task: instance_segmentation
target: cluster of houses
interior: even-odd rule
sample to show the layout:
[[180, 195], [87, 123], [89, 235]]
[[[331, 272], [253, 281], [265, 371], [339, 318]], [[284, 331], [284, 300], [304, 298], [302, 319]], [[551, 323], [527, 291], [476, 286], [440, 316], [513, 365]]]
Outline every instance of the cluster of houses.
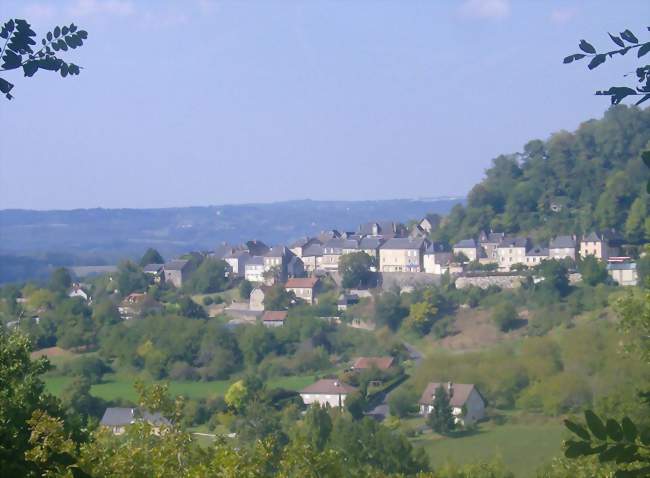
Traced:
[[462, 240], [453, 245], [453, 253], [455, 258], [463, 257], [468, 261], [486, 265], [493, 264], [499, 271], [509, 271], [521, 266], [531, 267], [540, 264], [543, 260], [557, 259], [555, 260], [584, 258], [592, 256], [599, 260], [607, 263], [607, 269], [612, 278], [621, 285], [636, 285], [637, 281], [636, 264], [628, 257], [620, 255], [622, 240], [613, 230], [602, 233], [592, 232], [579, 238], [572, 235], [557, 235], [544, 245], [534, 244], [530, 238], [524, 237], [509, 236], [503, 233], [481, 233], [478, 239], [471, 238]]
[[[432, 412], [437, 392], [442, 389], [448, 396], [455, 422], [462, 425], [470, 425], [485, 418], [486, 414], [486, 401], [474, 384], [465, 384], [448, 382], [444, 383], [432, 382], [427, 384], [418, 402], [418, 409], [420, 414], [425, 417]], [[299, 393], [304, 404], [308, 406], [318, 403], [321, 407], [340, 408], [345, 406], [346, 398], [358, 391], [357, 387], [346, 383], [337, 378], [323, 378], [302, 389]], [[161, 427], [171, 425], [168, 420], [158, 413], [151, 413], [137, 408], [111, 407], [105, 411], [99, 425], [109, 430], [116, 435], [124, 434], [127, 426], [139, 422], [148, 422], [152, 427], [152, 433], [159, 434]], [[396, 370], [397, 364], [396, 360], [390, 356], [383, 357], [359, 357], [354, 360], [349, 370], [355, 373], [360, 373], [371, 370], [387, 373]], [[274, 312], [268, 315], [268, 320], [275, 321]]]

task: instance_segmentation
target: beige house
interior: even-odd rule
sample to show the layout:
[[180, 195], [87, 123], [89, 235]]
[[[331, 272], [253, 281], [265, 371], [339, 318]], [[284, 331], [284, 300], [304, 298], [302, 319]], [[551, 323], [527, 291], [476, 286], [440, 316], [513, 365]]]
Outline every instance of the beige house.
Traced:
[[605, 261], [610, 257], [618, 255], [618, 248], [613, 246], [611, 239], [607, 235], [593, 232], [583, 237], [580, 243], [580, 257], [584, 258], [590, 255], [594, 256], [598, 259]]
[[481, 261], [487, 263], [498, 263], [498, 247], [505, 238], [505, 233], [497, 232], [489, 232], [491, 233], [482, 232], [479, 237], [479, 245], [482, 250], [484, 256]]
[[441, 385], [450, 398], [450, 403], [455, 422], [465, 425], [470, 425], [484, 418], [485, 414], [486, 402], [474, 384], [458, 384], [450, 382], [446, 383], [442, 383], [432, 382], [427, 385], [419, 401], [420, 414], [424, 416], [428, 415], [433, 409], [433, 404], [436, 392]]
[[453, 261], [453, 254], [450, 252], [442, 252], [436, 251], [433, 247], [429, 247], [425, 252], [423, 258], [423, 262], [424, 272], [427, 273], [437, 275], [442, 275], [448, 271], [449, 271], [449, 266]]
[[333, 271], [338, 271], [338, 263], [341, 256], [348, 253], [357, 252], [360, 243], [355, 239], [350, 239], [339, 237], [331, 239], [323, 244], [322, 249], [323, 251], [321, 263], [321, 267], [326, 270]]
[[514, 237], [516, 238], [508, 238], [504, 239], [497, 249], [498, 265], [500, 269], [508, 271], [513, 266], [516, 264], [526, 264], [526, 253], [530, 246], [530, 242], [528, 238]]
[[261, 286], [253, 289], [251, 292], [249, 299], [249, 310], [254, 311], [264, 311], [264, 300], [267, 287], [265, 286]]
[[323, 249], [322, 245], [318, 244], [313, 244], [303, 249], [301, 258], [303, 263], [305, 272], [307, 273], [311, 273], [322, 268]]
[[620, 262], [618, 263], [609, 263], [607, 266], [607, 271], [611, 278], [621, 286], [636, 286], [638, 283], [638, 279], [637, 264], [634, 262]]
[[543, 261], [549, 259], [549, 252], [547, 248], [537, 246], [531, 248], [526, 251], [525, 260], [525, 265], [529, 267], [533, 267], [539, 264]]
[[315, 301], [317, 288], [319, 279], [317, 278], [290, 278], [285, 285], [285, 289], [289, 292], [293, 292], [296, 297], [312, 305]]
[[322, 379], [300, 391], [301, 398], [306, 405], [317, 403], [323, 406], [328, 406], [334, 408], [339, 408], [344, 406], [346, 398], [350, 394], [358, 390], [354, 387], [341, 382], [337, 379]]
[[554, 236], [549, 243], [549, 259], [561, 260], [567, 258], [574, 260], [576, 259], [576, 241], [574, 236], [564, 235]]
[[256, 256], [249, 258], [244, 267], [245, 272], [244, 276], [247, 281], [254, 283], [264, 283], [264, 258]]
[[466, 256], [470, 261], [477, 261], [480, 255], [479, 252], [480, 251], [479, 246], [474, 239], [465, 239], [456, 243], [453, 247], [453, 251], [454, 255], [458, 255], [462, 254]]
[[384, 243], [380, 248], [379, 255], [380, 259], [379, 266], [381, 272], [421, 272], [424, 270], [423, 263], [423, 258], [427, 243], [425, 239], [421, 238], [391, 238]]

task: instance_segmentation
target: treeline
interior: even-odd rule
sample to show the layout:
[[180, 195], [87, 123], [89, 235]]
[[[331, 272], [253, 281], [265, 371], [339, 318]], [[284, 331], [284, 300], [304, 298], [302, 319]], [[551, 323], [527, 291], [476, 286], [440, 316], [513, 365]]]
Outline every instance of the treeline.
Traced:
[[464, 238], [477, 237], [481, 231], [490, 230], [512, 233], [527, 233], [540, 240], [546, 240], [556, 234], [585, 233], [595, 229], [615, 228], [624, 234], [626, 240], [633, 244], [640, 244], [650, 238], [650, 221], [648, 217], [649, 196], [644, 189], [650, 173], [641, 160], [641, 153], [650, 147], [650, 110], [619, 105], [609, 109], [602, 119], [586, 121], [573, 133], [564, 131], [554, 134], [547, 141], [533, 140], [525, 145], [522, 152], [496, 157], [481, 182], [472, 188], [468, 196], [466, 206], [456, 205], [434, 233], [434, 239], [452, 243]]

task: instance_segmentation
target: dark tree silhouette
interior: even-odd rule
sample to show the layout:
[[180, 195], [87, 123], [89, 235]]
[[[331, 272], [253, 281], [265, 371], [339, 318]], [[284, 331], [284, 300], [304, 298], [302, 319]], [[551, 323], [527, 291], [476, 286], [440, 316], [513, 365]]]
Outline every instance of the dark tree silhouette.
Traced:
[[[1, 60], [0, 73], [21, 68], [25, 77], [32, 77], [39, 69], [57, 72], [64, 78], [70, 75], [79, 75], [80, 67], [76, 64], [63, 61], [57, 55], [70, 49], [75, 49], [82, 46], [88, 35], [86, 31], [78, 29], [76, 25], [72, 24], [63, 27], [57, 26], [40, 40], [41, 48], [35, 51], [32, 47], [38, 44], [34, 39], [36, 33], [31, 29], [31, 25], [25, 19], [10, 19], [0, 29], [0, 39], [4, 39], [0, 53]], [[0, 91], [10, 101], [13, 97], [11, 93], [14, 85], [0, 76]]]

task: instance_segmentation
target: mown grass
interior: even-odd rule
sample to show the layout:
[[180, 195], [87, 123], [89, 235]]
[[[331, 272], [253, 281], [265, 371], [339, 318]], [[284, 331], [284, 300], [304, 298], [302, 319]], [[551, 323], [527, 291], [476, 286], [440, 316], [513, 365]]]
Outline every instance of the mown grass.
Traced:
[[[91, 389], [92, 395], [107, 400], [115, 400], [120, 399], [135, 402], [138, 396], [133, 386], [136, 378], [127, 374], [107, 374], [103, 383], [93, 385]], [[228, 388], [235, 380], [221, 380], [219, 381], [196, 382], [178, 381], [168, 381], [170, 394], [174, 396], [181, 395], [193, 399], [207, 398], [213, 396], [224, 395]], [[266, 382], [268, 388], [283, 388], [291, 390], [300, 390], [315, 380], [312, 374], [305, 376], [294, 376], [273, 378]], [[60, 396], [64, 389], [72, 382], [73, 378], [62, 376], [49, 376], [44, 379], [48, 391], [55, 395]], [[158, 383], [165, 383], [164, 380]]]
[[496, 425], [488, 423], [480, 425], [476, 433], [456, 438], [446, 438], [430, 432], [425, 433], [413, 439], [414, 445], [425, 449], [431, 459], [433, 467], [440, 466], [448, 462], [462, 464], [483, 461], [491, 461], [497, 458], [503, 462], [507, 469], [513, 472], [516, 477], [533, 477], [539, 467], [561, 453], [561, 444], [566, 435], [565, 429], [559, 421], [555, 422], [532, 424], [512, 424]]

